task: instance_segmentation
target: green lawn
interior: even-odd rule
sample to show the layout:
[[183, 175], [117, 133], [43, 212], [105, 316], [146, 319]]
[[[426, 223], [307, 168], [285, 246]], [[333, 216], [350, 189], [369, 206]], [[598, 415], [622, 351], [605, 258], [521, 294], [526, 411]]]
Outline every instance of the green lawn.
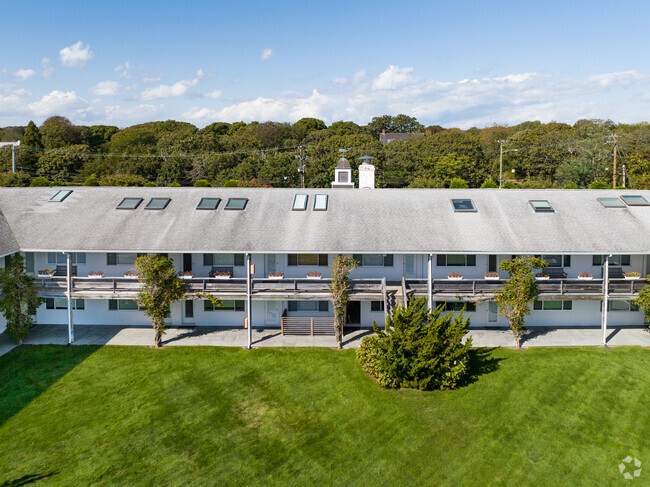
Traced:
[[[141, 347], [76, 347], [41, 346], [19, 348], [0, 358], [0, 486], [35, 480], [35, 485], [393, 485], [625, 485], [650, 485], [650, 351], [642, 348], [590, 348], [532, 349], [518, 352], [507, 349], [473, 350], [473, 378], [459, 390], [430, 392], [382, 390], [360, 369], [353, 350], [340, 352], [327, 349], [256, 349], [173, 347], [158, 350]], [[626, 484], [617, 466], [629, 454], [643, 461], [642, 477]]]

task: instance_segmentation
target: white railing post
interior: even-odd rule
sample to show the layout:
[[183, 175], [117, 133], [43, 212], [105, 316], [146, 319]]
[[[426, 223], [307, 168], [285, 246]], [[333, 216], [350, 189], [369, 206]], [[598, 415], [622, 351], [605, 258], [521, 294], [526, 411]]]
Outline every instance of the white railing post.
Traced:
[[71, 295], [72, 287], [71, 264], [71, 253], [67, 253], [66, 266], [66, 292], [67, 296], [68, 318], [68, 343], [71, 344], [74, 342], [73, 315], [72, 306], [72, 299]]
[[603, 298], [602, 321], [601, 325], [602, 331], [602, 344], [606, 345], [607, 326], [608, 304], [608, 288], [609, 260], [609, 256], [606, 256], [603, 271]]

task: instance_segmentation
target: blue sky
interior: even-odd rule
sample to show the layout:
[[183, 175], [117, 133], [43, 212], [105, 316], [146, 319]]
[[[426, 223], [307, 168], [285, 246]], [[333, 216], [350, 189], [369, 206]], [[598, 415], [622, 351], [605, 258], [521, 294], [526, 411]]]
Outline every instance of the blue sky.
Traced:
[[620, 123], [646, 121], [650, 100], [650, 68], [648, 64], [650, 1], [617, 1], [512, 2], [502, 1], [337, 1], [324, 2], [114, 1], [3, 1], [0, 37], [4, 47], [0, 62], [0, 126], [40, 123], [50, 115], [62, 115], [79, 124], [113, 124], [122, 127], [146, 121], [173, 119], [191, 122], [200, 127], [216, 121], [293, 121], [310, 116], [327, 121], [351, 120], [364, 125], [377, 115], [405, 113], [417, 117], [421, 123], [465, 128], [496, 123], [514, 124], [527, 120], [574, 122], [581, 118], [608, 118]]

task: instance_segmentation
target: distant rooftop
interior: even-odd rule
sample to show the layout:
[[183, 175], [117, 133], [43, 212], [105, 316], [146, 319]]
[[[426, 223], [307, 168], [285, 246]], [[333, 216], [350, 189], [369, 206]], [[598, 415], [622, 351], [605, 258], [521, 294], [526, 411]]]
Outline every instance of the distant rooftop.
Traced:
[[414, 137], [424, 136], [426, 134], [420, 133], [387, 133], [383, 130], [380, 135], [379, 139], [382, 144], [386, 144], [394, 140], [399, 140], [404, 141]]

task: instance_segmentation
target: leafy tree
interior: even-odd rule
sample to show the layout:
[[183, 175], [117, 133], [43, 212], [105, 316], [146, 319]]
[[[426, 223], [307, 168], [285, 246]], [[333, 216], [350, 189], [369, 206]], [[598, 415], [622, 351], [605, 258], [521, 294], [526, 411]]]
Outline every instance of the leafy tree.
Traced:
[[148, 181], [141, 176], [136, 175], [132, 174], [123, 174], [118, 173], [102, 176], [99, 181], [100, 186], [144, 186]]
[[309, 134], [315, 131], [322, 130], [327, 128], [325, 123], [321, 120], [314, 118], [302, 118], [293, 124], [292, 128], [296, 139], [301, 140], [305, 139]]
[[506, 181], [502, 183], [501, 187], [504, 189], [516, 189], [517, 187], [514, 182], [508, 181]]
[[99, 186], [100, 184], [96, 174], [92, 174], [84, 181], [83, 186]]
[[39, 130], [34, 122], [30, 121], [23, 136], [20, 140], [20, 145], [16, 153], [16, 159], [17, 165], [25, 170], [31, 170], [35, 168], [38, 160], [38, 156], [43, 147]]
[[64, 147], [70, 145], [79, 144], [81, 141], [79, 128], [73, 125], [67, 118], [59, 116], [52, 116], [43, 122], [39, 129], [42, 143], [45, 149], [55, 149]]
[[329, 285], [330, 295], [332, 300], [334, 312], [334, 321], [335, 333], [338, 349], [342, 348], [343, 329], [345, 324], [345, 314], [348, 302], [349, 282], [348, 273], [358, 266], [358, 262], [350, 256], [340, 255], [335, 257], [330, 268], [331, 272], [331, 282]]
[[40, 156], [37, 164], [38, 168], [38, 174], [60, 179], [69, 179], [74, 175], [87, 163], [90, 158], [88, 154], [90, 148], [86, 145], [72, 145], [65, 148], [48, 150]]
[[40, 176], [33, 179], [30, 184], [30, 187], [48, 187], [50, 186], [50, 182], [47, 178]]
[[410, 300], [407, 306], [398, 306], [393, 310], [392, 317], [386, 320], [385, 329], [381, 330], [373, 323], [375, 334], [364, 338], [357, 353], [362, 368], [382, 386], [393, 388], [405, 387], [426, 390], [454, 388], [459, 385], [469, 372], [469, 352], [472, 340], [469, 336], [464, 344], [463, 339], [469, 330], [470, 318], [464, 319], [463, 312], [442, 315], [443, 306], [429, 312], [424, 298]]
[[458, 177], [451, 179], [450, 186], [448, 187], [453, 188], [462, 189], [467, 188], [469, 187], [467, 183], [464, 179]]
[[597, 180], [592, 182], [592, 183], [588, 185], [588, 189], [609, 189], [610, 185], [604, 181], [600, 180]]
[[[638, 297], [632, 300], [632, 304], [637, 306], [644, 311], [645, 317], [646, 322], [650, 321], [650, 286], [647, 286], [639, 291]], [[646, 281], [650, 283], [650, 276], [646, 276]]]
[[547, 263], [540, 258], [532, 257], [516, 257], [511, 260], [504, 260], [499, 263], [499, 269], [508, 272], [509, 278], [501, 290], [496, 291], [494, 300], [498, 307], [498, 313], [507, 319], [514, 338], [515, 345], [519, 350], [522, 331], [525, 324], [525, 316], [530, 315], [530, 304], [534, 301], [539, 289], [535, 282], [532, 269], [542, 269], [547, 267]]
[[361, 132], [361, 127], [357, 124], [351, 121], [337, 121], [330, 125], [329, 129], [333, 134], [340, 135], [348, 135], [357, 134]]
[[498, 184], [493, 180], [491, 178], [486, 180], [485, 180], [480, 187], [483, 188], [498, 188]]
[[579, 189], [579, 186], [575, 183], [569, 183], [565, 185], [564, 185], [563, 189]]
[[205, 127], [197, 132], [201, 135], [208, 134], [218, 135], [216, 136], [229, 134], [231, 126], [229, 123], [221, 122], [215, 122]]
[[412, 180], [408, 187], [411, 188], [445, 188], [445, 181], [440, 179], [420, 176]]
[[36, 312], [37, 308], [44, 302], [43, 298], [38, 297], [33, 278], [24, 273], [25, 259], [19, 254], [13, 254], [9, 260], [8, 266], [0, 270], [0, 283], [4, 289], [0, 300], [0, 309], [6, 320], [6, 332], [11, 339], [20, 345], [28, 335], [33, 323], [32, 317]]
[[30, 176], [23, 172], [18, 171], [17, 173], [7, 172], [0, 173], [0, 187], [24, 187], [29, 186], [30, 182]]
[[184, 296], [185, 284], [177, 277], [172, 260], [162, 256], [154, 255], [143, 255], [136, 258], [135, 268], [138, 273], [138, 279], [143, 285], [137, 296], [138, 305], [144, 308], [145, 315], [151, 318], [154, 331], [155, 345], [158, 349], [161, 344], [161, 338], [165, 331], [165, 318], [169, 315], [172, 304]]

